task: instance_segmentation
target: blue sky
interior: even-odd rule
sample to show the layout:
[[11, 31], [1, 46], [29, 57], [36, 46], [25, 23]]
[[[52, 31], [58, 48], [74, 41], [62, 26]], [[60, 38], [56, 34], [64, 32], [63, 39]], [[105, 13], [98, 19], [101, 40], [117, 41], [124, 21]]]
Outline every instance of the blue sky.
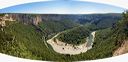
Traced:
[[32, 13], [47, 14], [84, 14], [99, 13], [120, 13], [124, 11], [125, 9], [122, 8], [109, 5], [96, 3], [88, 2], [75, 1], [65, 0], [59, 0], [61, 1], [57, 0], [59, 1], [55, 1], [39, 2], [31, 3], [19, 5], [14, 6], [2, 9], [0, 9], [0, 13]]

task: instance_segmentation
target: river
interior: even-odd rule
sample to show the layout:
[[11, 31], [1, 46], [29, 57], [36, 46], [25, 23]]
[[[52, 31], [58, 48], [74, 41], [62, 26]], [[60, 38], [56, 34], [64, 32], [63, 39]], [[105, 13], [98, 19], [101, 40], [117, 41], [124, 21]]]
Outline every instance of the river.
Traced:
[[[93, 43], [95, 38], [95, 32], [97, 31], [94, 31], [92, 32], [91, 33], [89, 36], [90, 37], [87, 37], [86, 41], [88, 41], [82, 44], [73, 46], [72, 44], [68, 44], [58, 40], [59, 39], [56, 39], [56, 43], [53, 39], [57, 37], [60, 33], [56, 34], [55, 36], [48, 40], [47, 41], [48, 44], [51, 45], [54, 51], [61, 54], [68, 54], [73, 55], [83, 53], [92, 48]], [[66, 46], [66, 44], [67, 44], [67, 45]]]

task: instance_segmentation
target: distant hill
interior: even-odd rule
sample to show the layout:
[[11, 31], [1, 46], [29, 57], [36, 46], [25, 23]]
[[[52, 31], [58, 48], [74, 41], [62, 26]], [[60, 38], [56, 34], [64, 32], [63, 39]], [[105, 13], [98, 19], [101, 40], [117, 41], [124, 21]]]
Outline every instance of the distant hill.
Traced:
[[56, 21], [69, 20], [73, 21], [77, 23], [82, 24], [90, 23], [94, 24], [98, 27], [99, 27], [103, 28], [108, 27], [115, 23], [122, 18], [121, 14], [119, 13], [109, 13], [107, 14], [84, 14], [86, 15], [82, 14], [84, 15], [80, 14], [76, 14], [72, 15], [73, 14], [68, 15], [64, 14], [9, 14], [11, 17], [19, 21], [21, 21], [25, 23], [32, 23], [37, 25], [39, 23], [37, 22], [46, 21], [50, 21], [48, 20], [52, 21]]

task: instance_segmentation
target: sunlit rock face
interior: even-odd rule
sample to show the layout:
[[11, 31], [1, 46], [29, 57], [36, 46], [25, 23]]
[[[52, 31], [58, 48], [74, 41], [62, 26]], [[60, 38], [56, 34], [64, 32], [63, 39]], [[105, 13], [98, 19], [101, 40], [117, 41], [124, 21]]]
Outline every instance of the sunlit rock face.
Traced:
[[24, 14], [9, 14], [9, 16], [18, 21], [20, 21], [24, 23], [25, 24], [29, 24], [38, 25], [40, 21], [41, 23], [42, 19], [40, 15], [36, 15]]
[[6, 21], [15, 21], [11, 16], [7, 14], [3, 14], [3, 16], [0, 16], [0, 24], [2, 27], [6, 26]]

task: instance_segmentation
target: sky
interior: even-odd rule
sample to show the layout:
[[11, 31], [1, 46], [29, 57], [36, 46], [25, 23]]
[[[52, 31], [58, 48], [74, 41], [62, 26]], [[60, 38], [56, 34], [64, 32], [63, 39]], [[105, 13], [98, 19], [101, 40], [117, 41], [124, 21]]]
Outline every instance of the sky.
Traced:
[[46, 14], [85, 14], [100, 13], [121, 13], [126, 10], [123, 8], [113, 6], [105, 4], [90, 2], [73, 1], [67, 0], [58, 0], [56, 1], [46, 1], [30, 3], [18, 5], [5, 8], [1, 9], [0, 8], [0, 13], [31, 13]]

